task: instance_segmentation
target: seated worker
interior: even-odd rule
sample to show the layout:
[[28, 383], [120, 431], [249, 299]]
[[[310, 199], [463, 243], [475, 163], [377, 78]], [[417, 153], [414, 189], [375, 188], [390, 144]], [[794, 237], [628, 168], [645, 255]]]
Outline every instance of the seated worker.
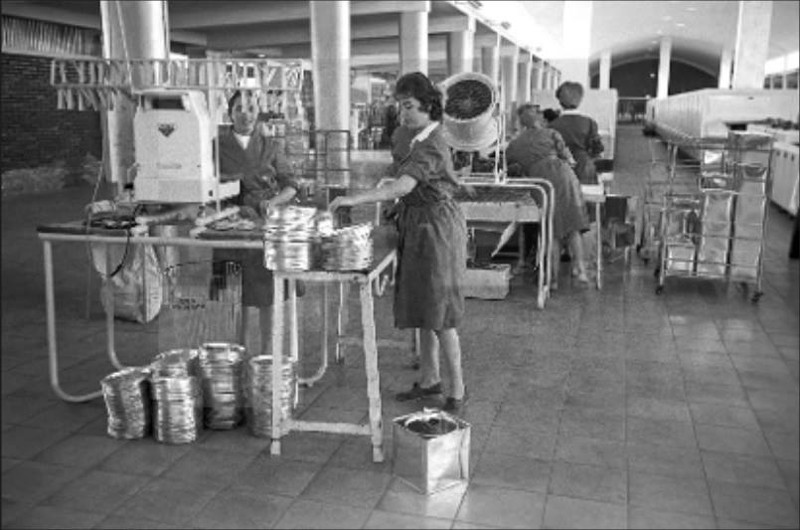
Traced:
[[[228, 101], [228, 111], [233, 127], [219, 135], [219, 151], [220, 177], [223, 182], [240, 180], [240, 194], [232, 201], [240, 207], [244, 217], [266, 217], [271, 209], [288, 203], [294, 199], [300, 188], [299, 182], [295, 179], [290, 165], [277, 141], [261, 133], [256, 126], [259, 109], [255, 97], [244, 95], [237, 90]], [[248, 352], [252, 355], [266, 353], [267, 345], [271, 343], [271, 311], [267, 310], [273, 303], [273, 273], [265, 268], [263, 250], [214, 249], [214, 261], [236, 261], [241, 264], [242, 282], [242, 304], [244, 308], [242, 319], [241, 342], [244, 346], [248, 331], [248, 307], [258, 308], [261, 335], [262, 352]], [[303, 292], [298, 283], [298, 296]]]
[[522, 176], [544, 178], [553, 184], [555, 194], [553, 216], [553, 245], [551, 289], [557, 289], [557, 284], [561, 247], [564, 242], [568, 243], [573, 257], [573, 274], [581, 283], [588, 283], [582, 248], [581, 232], [588, 230], [588, 221], [579, 182], [570, 165], [574, 165], [575, 161], [558, 132], [545, 126], [545, 120], [541, 112], [531, 104], [523, 104], [517, 111], [523, 131], [506, 147], [505, 154], [509, 168], [516, 167]]
[[579, 113], [577, 109], [582, 101], [584, 90], [580, 83], [566, 81], [561, 84], [556, 92], [556, 97], [564, 110], [549, 126], [559, 132], [566, 145], [576, 160], [575, 173], [580, 183], [592, 185], [598, 184], [598, 179], [594, 161], [604, 149], [602, 142], [599, 135], [597, 122], [589, 116]]

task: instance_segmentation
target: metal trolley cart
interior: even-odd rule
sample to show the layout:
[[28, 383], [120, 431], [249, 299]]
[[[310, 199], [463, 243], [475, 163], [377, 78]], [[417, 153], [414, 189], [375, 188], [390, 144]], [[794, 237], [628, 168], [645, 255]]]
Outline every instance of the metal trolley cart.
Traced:
[[[670, 143], [666, 189], [661, 200], [658, 237], [657, 294], [663, 293], [665, 277], [674, 276], [690, 278], [721, 279], [740, 282], [744, 288], [753, 283], [752, 301], [757, 302], [761, 296], [763, 242], [767, 219], [771, 169], [772, 137], [759, 133], [731, 131], [725, 140], [687, 140]], [[691, 160], [681, 158], [681, 154], [690, 156]]]

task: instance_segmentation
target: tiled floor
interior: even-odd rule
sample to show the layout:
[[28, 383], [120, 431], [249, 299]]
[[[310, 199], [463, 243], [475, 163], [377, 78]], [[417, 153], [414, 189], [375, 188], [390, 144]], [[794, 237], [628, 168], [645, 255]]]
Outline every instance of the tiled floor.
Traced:
[[[505, 301], [468, 300], [466, 323], [461, 331], [466, 378], [471, 398], [464, 417], [472, 423], [470, 484], [427, 497], [416, 494], [392, 475], [390, 463], [372, 464], [368, 438], [297, 432], [285, 438], [282, 457], [270, 457], [267, 441], [249, 435], [246, 426], [233, 431], [205, 431], [197, 444], [166, 446], [149, 439], [121, 442], [105, 435], [106, 414], [102, 400], [72, 405], [58, 399], [48, 385], [42, 257], [34, 226], [78, 217], [92, 190], [83, 188], [2, 201], [2, 527], [12, 528], [798, 528], [799, 464], [798, 335], [798, 262], [787, 259], [791, 220], [772, 209], [765, 252], [764, 298], [755, 306], [738, 286], [716, 281], [683, 281], [669, 277], [664, 294], [655, 295], [653, 269], [634, 257], [628, 270], [619, 262], [609, 266], [602, 292], [572, 284], [568, 277], [543, 311], [536, 309], [533, 289], [516, 279]], [[87, 248], [75, 245], [56, 245], [61, 384], [71, 393], [97, 389], [99, 378], [112, 369], [104, 357], [104, 323], [94, 278], [88, 321], [86, 317]], [[305, 418], [365, 419], [367, 411], [362, 359], [351, 349], [344, 367], [332, 368], [322, 383], [303, 393], [300, 409]], [[639, 127], [619, 129], [616, 186], [620, 192], [638, 193], [648, 168], [649, 154]], [[385, 349], [380, 358], [385, 430], [391, 455], [390, 419], [414, 408], [393, 401], [392, 394], [415, 380], [406, 353]], [[157, 326], [119, 323], [117, 353], [128, 364], [145, 363], [157, 352]], [[391, 300], [382, 297], [375, 308], [382, 336], [405, 337], [391, 328]], [[313, 301], [320, 291], [310, 286], [303, 317], [311, 328], [320, 321]], [[319, 340], [309, 335], [305, 348], [312, 349]], [[313, 354], [304, 369], [316, 367]]]

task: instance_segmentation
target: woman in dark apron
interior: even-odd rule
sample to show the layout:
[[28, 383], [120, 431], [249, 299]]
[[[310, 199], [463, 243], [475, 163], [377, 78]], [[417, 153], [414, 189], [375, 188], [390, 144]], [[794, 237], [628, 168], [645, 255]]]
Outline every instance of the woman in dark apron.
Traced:
[[[394, 304], [395, 326], [400, 329], [419, 328], [421, 341], [420, 362], [422, 380], [411, 389], [396, 396], [401, 401], [437, 396], [446, 392], [442, 410], [459, 413], [465, 400], [460, 342], [457, 328], [463, 320], [464, 310], [463, 282], [466, 270], [467, 231], [465, 217], [452, 195], [460, 184], [453, 172], [449, 149], [443, 138], [440, 121], [442, 117], [442, 95], [424, 74], [417, 72], [402, 76], [396, 83], [395, 97], [399, 104], [401, 128], [394, 135], [396, 142], [392, 172], [396, 178], [391, 184], [350, 196], [337, 197], [328, 207], [332, 211], [343, 206], [398, 199], [397, 223], [399, 233], [397, 277]], [[439, 369], [440, 349], [444, 354], [449, 379], [444, 386]]]

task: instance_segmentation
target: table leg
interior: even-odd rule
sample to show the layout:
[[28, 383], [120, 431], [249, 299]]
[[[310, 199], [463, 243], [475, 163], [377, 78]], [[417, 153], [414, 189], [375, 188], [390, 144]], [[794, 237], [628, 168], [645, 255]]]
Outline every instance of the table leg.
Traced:
[[335, 346], [335, 358], [337, 363], [341, 364], [344, 360], [340, 340], [345, 337], [347, 325], [349, 320], [349, 307], [348, 302], [349, 298], [350, 286], [348, 282], [340, 282], [339, 287], [339, 305], [337, 317], [337, 338]]
[[47, 332], [50, 384], [57, 396], [66, 401], [73, 402], [84, 402], [102, 396], [102, 391], [98, 391], [76, 396], [67, 393], [62, 390], [59, 382], [58, 373], [55, 306], [52, 243], [49, 241], [43, 241], [46, 308]]
[[328, 347], [329, 325], [328, 290], [328, 283], [323, 281], [322, 308], [322, 329], [321, 352], [321, 363], [320, 367], [314, 375], [306, 378], [302, 378], [298, 377], [298, 383], [303, 386], [310, 387], [324, 376], [326, 372], [328, 364]]
[[283, 357], [282, 347], [284, 334], [284, 324], [283, 303], [278, 302], [284, 300], [284, 280], [277, 273], [273, 275], [274, 290], [274, 302], [272, 306], [272, 403], [271, 445], [270, 450], [272, 455], [280, 455], [283, 417], [281, 408]]
[[370, 281], [360, 285], [360, 295], [363, 335], [363, 346], [365, 357], [365, 365], [367, 380], [367, 388], [369, 403], [369, 416], [374, 462], [382, 462], [384, 458], [383, 452], [382, 411], [380, 391], [380, 380], [378, 364], [378, 356], [372, 292]]
[[602, 289], [602, 238], [601, 215], [601, 204], [598, 202], [595, 203], [595, 219], [597, 227], [596, 232], [596, 286], [598, 290]]

